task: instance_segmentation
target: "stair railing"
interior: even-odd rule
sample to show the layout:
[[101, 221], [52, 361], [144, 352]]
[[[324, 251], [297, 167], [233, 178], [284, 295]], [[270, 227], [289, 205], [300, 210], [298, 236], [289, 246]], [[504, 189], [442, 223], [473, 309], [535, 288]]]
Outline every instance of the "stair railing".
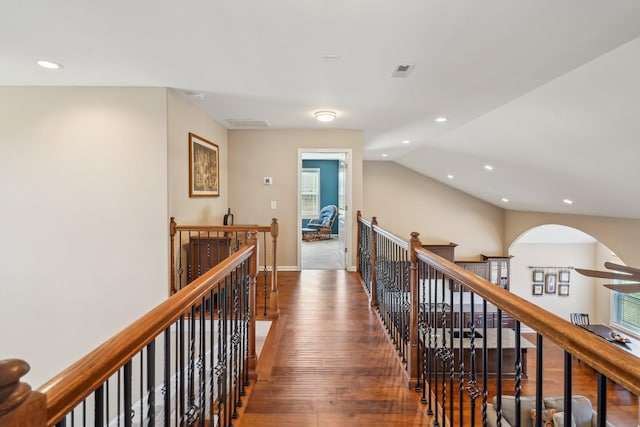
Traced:
[[[536, 349], [535, 386], [525, 387], [535, 391], [538, 414], [542, 411], [544, 359], [542, 352], [546, 339], [564, 350], [564, 367], [559, 367], [564, 379], [564, 425], [571, 425], [572, 385], [571, 365], [574, 357], [596, 371], [597, 395], [597, 426], [606, 426], [607, 381], [614, 382], [636, 396], [640, 396], [640, 358], [617, 345], [608, 345], [603, 351], [603, 339], [565, 320], [423, 248], [417, 232], [406, 242], [378, 226], [375, 220], [365, 221], [358, 211], [359, 272], [364, 289], [368, 292], [405, 366], [407, 384], [421, 393], [426, 412], [435, 416], [434, 425], [503, 425], [502, 396], [506, 394], [515, 397], [516, 419], [520, 419], [522, 390], [531, 379], [527, 376], [527, 349]], [[537, 332], [535, 346], [520, 336], [522, 323]], [[515, 319], [513, 328], [503, 326], [504, 314]], [[490, 401], [490, 393], [496, 397]]]
[[233, 419], [237, 418], [249, 381], [256, 377], [257, 362], [255, 338], [257, 264], [258, 241], [256, 231], [249, 232], [248, 245], [242, 247], [97, 348], [34, 391], [19, 381], [29, 368], [23, 361], [0, 361], [0, 426], [132, 425], [210, 425], [231, 426]]
[[[258, 261], [261, 266], [261, 272], [259, 276], [259, 286], [261, 286], [263, 305], [263, 316], [276, 319], [279, 315], [277, 271], [277, 242], [279, 231], [278, 219], [274, 218], [269, 226], [251, 225], [178, 225], [172, 216], [170, 222], [170, 284], [169, 295], [173, 294], [210, 269], [245, 244], [251, 231], [258, 231], [259, 251]], [[268, 283], [269, 269], [271, 272], [269, 285]]]

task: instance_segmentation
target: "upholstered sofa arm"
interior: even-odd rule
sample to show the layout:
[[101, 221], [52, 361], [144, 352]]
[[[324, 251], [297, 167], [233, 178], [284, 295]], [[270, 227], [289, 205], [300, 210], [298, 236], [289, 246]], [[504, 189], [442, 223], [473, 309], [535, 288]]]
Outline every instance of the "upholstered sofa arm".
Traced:
[[[490, 427], [497, 427], [497, 413], [493, 405], [489, 403], [488, 405], [487, 403], [487, 425]], [[502, 416], [501, 425], [503, 427], [511, 427], [511, 424], [503, 417]]]

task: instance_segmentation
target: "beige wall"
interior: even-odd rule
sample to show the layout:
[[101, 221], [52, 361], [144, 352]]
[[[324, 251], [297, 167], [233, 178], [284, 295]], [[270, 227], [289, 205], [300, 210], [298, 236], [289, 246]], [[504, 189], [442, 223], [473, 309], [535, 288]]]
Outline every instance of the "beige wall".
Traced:
[[411, 232], [418, 231], [423, 244], [436, 244], [452, 242], [459, 244], [455, 250], [457, 260], [480, 259], [480, 254], [491, 255], [502, 255], [506, 253], [503, 247], [503, 210], [395, 163], [386, 161], [367, 161], [364, 165], [364, 205], [363, 216], [370, 220], [372, 216], [376, 216], [380, 226], [408, 240]]
[[[617, 254], [621, 261], [628, 265], [635, 266], [640, 266], [640, 251], [637, 244], [640, 240], [640, 220], [589, 216], [554, 214], [511, 211], [505, 211], [505, 228], [504, 241], [505, 247], [509, 247], [520, 235], [529, 229], [539, 225], [548, 224], [556, 224], [569, 226], [580, 230], [592, 236]], [[598, 268], [604, 268], [601, 264]]]
[[[278, 264], [286, 268], [297, 268], [298, 226], [298, 152], [299, 148], [316, 149], [352, 149], [352, 205], [350, 209], [354, 225], [356, 211], [362, 207], [362, 135], [360, 131], [337, 130], [296, 130], [238, 131], [230, 130], [229, 135], [229, 182], [230, 206], [235, 214], [235, 223], [269, 225], [273, 216], [278, 219], [280, 231], [278, 253]], [[273, 184], [268, 186], [263, 184], [263, 176], [273, 178]], [[271, 201], [276, 201], [278, 209], [271, 209]]]
[[19, 358], [26, 360], [32, 367], [25, 381], [37, 387], [164, 299], [167, 292], [167, 203], [166, 90], [156, 88], [0, 87], [0, 192], [2, 199], [0, 222], [4, 225], [0, 255], [0, 359]]
[[[228, 206], [229, 194], [227, 160], [229, 151], [227, 141], [227, 130], [221, 126], [193, 105], [181, 94], [174, 90], [168, 90], [168, 115], [167, 119], [168, 149], [169, 162], [168, 166], [169, 214], [175, 218], [177, 223], [185, 225], [201, 224], [214, 224], [221, 225]], [[189, 158], [188, 135], [191, 132], [219, 146], [220, 187], [220, 197], [189, 197]]]

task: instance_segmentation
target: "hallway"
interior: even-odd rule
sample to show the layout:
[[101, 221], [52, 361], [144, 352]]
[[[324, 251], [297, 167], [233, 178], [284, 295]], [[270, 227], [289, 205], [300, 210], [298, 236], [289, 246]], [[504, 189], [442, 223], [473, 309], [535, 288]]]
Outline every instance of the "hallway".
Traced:
[[402, 367], [374, 311], [369, 308], [367, 297], [355, 274], [344, 271], [318, 270], [279, 274], [279, 282], [281, 317], [274, 323], [259, 362], [258, 381], [250, 386], [246, 407], [238, 420], [240, 426], [252, 427], [281, 426], [429, 426], [417, 393], [407, 388], [403, 383]]

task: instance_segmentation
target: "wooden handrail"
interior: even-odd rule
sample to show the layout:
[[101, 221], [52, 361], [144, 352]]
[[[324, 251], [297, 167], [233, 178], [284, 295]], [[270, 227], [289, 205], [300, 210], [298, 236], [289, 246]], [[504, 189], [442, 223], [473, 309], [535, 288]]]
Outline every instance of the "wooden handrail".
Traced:
[[616, 346], [607, 346], [607, 351], [602, 351], [602, 339], [589, 332], [574, 325], [554, 314], [545, 311], [543, 316], [540, 308], [534, 304], [492, 283], [421, 247], [414, 247], [418, 259], [434, 267], [476, 294], [534, 330], [606, 376], [607, 378], [625, 388], [632, 393], [640, 396], [640, 363], [638, 357]]
[[[404, 239], [392, 233], [391, 233], [377, 225], [377, 223], [371, 226], [374, 232], [384, 237], [389, 240], [403, 249], [408, 251], [410, 246], [406, 239]], [[375, 216], [374, 219], [375, 221]]]
[[171, 325], [187, 310], [218, 285], [218, 283], [234, 270], [238, 265], [258, 253], [255, 244], [242, 248], [196, 279], [188, 286], [182, 289], [165, 301], [98, 347], [86, 356], [76, 362], [39, 388], [38, 392], [46, 394], [48, 426], [56, 423], [111, 376], [115, 372], [157, 336]]

